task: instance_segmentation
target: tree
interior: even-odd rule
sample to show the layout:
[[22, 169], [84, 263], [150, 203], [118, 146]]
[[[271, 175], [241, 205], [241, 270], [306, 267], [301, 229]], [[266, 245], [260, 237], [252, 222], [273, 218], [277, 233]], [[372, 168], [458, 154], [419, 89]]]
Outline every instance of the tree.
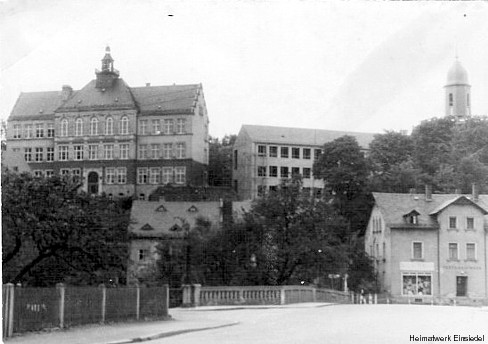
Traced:
[[210, 186], [223, 186], [230, 187], [232, 178], [231, 176], [232, 158], [232, 147], [236, 139], [236, 135], [225, 135], [221, 142], [218, 138], [210, 138], [209, 147], [209, 156], [208, 179]]
[[110, 279], [124, 278], [127, 253], [127, 234], [128, 216], [130, 205], [110, 200], [105, 197], [92, 197], [79, 191], [80, 183], [62, 177], [38, 178], [28, 174], [17, 175], [6, 171], [2, 176], [2, 210], [3, 278], [4, 282], [20, 282], [37, 285], [52, 285], [58, 282], [71, 282], [79, 284], [98, 284]]

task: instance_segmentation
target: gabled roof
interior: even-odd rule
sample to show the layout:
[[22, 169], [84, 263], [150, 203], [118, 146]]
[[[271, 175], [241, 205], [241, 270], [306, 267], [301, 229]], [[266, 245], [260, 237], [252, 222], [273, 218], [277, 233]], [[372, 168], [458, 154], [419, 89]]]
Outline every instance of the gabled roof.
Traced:
[[451, 205], [472, 205], [476, 207], [481, 210], [484, 215], [488, 214], [488, 210], [484, 208], [470, 199], [469, 199], [465, 196], [459, 196], [459, 197], [449, 200], [445, 202], [431, 212], [430, 215], [436, 215], [442, 211], [447, 207]]
[[54, 111], [63, 103], [61, 91], [50, 91], [48, 92], [31, 92], [21, 93], [15, 104], [9, 117], [9, 120], [24, 120], [47, 119], [54, 119]]
[[112, 87], [105, 89], [96, 88], [96, 80], [91, 81], [80, 90], [73, 93], [73, 94], [63, 105], [58, 108], [56, 112], [74, 111], [78, 111], [96, 109], [137, 109], [129, 87], [124, 81], [123, 79], [115, 79]]
[[410, 213], [415, 210], [419, 213], [418, 218], [418, 224], [412, 227], [419, 228], [438, 228], [435, 216], [431, 216], [431, 214], [436, 214], [446, 207], [454, 203], [460, 198], [464, 198], [469, 201], [477, 207], [481, 209], [488, 209], [488, 195], [479, 195], [479, 201], [475, 203], [470, 200], [469, 195], [463, 196], [452, 194], [432, 194], [432, 200], [426, 200], [425, 194], [379, 193], [373, 193], [375, 204], [379, 209], [387, 225], [391, 228], [402, 227], [402, 228], [411, 227], [404, 222], [404, 215]]
[[311, 146], [321, 146], [326, 143], [334, 140], [345, 135], [354, 136], [361, 148], [368, 149], [370, 143], [374, 138], [374, 133], [364, 133], [316, 129], [294, 128], [284, 127], [253, 125], [243, 125], [240, 131], [245, 131], [253, 142], [281, 144], [291, 144]]
[[201, 85], [197, 84], [192, 84], [190, 85], [154, 86], [139, 87], [131, 88], [132, 93], [141, 113], [148, 115], [153, 114], [190, 113], [192, 112], [201, 91]]

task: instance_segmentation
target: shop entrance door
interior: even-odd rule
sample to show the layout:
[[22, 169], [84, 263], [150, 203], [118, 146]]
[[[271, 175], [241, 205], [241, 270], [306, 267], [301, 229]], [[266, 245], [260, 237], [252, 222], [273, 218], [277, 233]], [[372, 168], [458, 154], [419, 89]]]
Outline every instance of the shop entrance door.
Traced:
[[456, 279], [456, 296], [466, 296], [467, 292], [467, 276], [457, 276]]

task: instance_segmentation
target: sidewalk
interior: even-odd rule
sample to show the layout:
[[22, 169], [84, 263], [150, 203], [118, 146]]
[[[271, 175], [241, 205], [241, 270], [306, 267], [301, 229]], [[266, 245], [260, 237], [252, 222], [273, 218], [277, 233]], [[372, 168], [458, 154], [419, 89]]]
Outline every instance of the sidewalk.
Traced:
[[139, 342], [191, 332], [215, 329], [240, 324], [231, 318], [222, 317], [222, 312], [251, 309], [294, 308], [302, 308], [323, 307], [331, 304], [319, 303], [303, 303], [280, 306], [270, 306], [266, 305], [254, 306], [212, 306], [193, 308], [176, 308], [170, 309], [171, 320], [167, 320], [131, 322], [102, 325], [97, 324], [75, 327], [65, 330], [55, 330], [48, 332], [39, 332], [27, 333], [9, 338], [5, 342], [9, 344], [49, 344], [53, 343], [88, 344], [118, 344]]

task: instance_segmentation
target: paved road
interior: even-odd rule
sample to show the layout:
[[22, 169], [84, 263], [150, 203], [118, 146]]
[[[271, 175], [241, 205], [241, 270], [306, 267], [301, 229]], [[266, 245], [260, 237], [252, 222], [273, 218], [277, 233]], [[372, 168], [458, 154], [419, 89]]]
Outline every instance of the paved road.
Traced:
[[170, 343], [174, 344], [211, 343], [241, 344], [246, 343], [332, 343], [336, 344], [347, 343], [416, 343], [410, 340], [410, 336], [451, 336], [449, 341], [454, 342], [454, 335], [484, 335], [484, 342], [488, 344], [488, 310], [479, 308], [401, 305], [340, 305], [310, 308], [296, 305], [296, 307], [278, 308], [209, 311], [197, 310], [179, 312], [174, 316], [197, 322], [200, 317], [209, 321], [236, 321], [237, 325], [211, 330], [189, 333], [155, 340], [150, 342], [157, 344]]

